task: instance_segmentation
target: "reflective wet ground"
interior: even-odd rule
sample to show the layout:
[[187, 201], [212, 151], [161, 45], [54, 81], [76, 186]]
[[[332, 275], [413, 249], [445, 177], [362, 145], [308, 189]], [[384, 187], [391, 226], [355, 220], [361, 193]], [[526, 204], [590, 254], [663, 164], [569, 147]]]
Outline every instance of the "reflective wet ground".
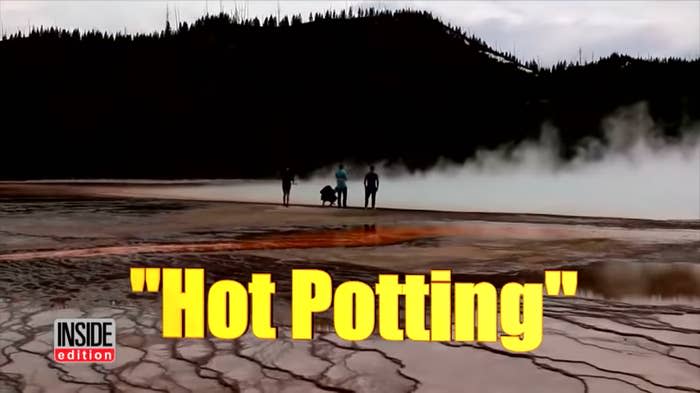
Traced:
[[[183, 391], [301, 391], [452, 392], [475, 391], [516, 392], [664, 392], [700, 391], [700, 224], [696, 221], [659, 221], [495, 214], [473, 214], [320, 208], [142, 199], [26, 198], [0, 202], [0, 391]], [[288, 340], [289, 279], [292, 267], [316, 267], [328, 271], [337, 283], [353, 279], [374, 282], [378, 273], [428, 273], [431, 268], [452, 268], [454, 282], [490, 281], [498, 287], [509, 281], [541, 282], [544, 269], [575, 269], [580, 273], [576, 298], [546, 297], [543, 345], [528, 355], [509, 353], [497, 344], [389, 342], [376, 338], [361, 342], [344, 342], [333, 335], [330, 313], [317, 319], [318, 336], [310, 342]], [[131, 266], [205, 266], [209, 283], [225, 277], [247, 282], [252, 272], [271, 272], [278, 288], [273, 316], [283, 339], [263, 342], [249, 335], [237, 341], [161, 339], [158, 296], [130, 294], [128, 272]], [[118, 344], [117, 362], [106, 366], [60, 365], [51, 361], [53, 319], [74, 316], [112, 316], [117, 320]]]

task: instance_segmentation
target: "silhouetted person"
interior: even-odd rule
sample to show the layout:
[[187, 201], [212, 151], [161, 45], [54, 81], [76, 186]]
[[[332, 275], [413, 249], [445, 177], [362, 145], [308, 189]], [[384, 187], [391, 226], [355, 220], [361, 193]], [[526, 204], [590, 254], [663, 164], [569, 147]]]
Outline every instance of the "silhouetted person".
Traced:
[[321, 196], [322, 204], [324, 207], [326, 202], [330, 202], [329, 203], [331, 207], [335, 202], [337, 200], [336, 191], [334, 188], [329, 185], [325, 185], [320, 192]]
[[289, 201], [291, 186], [294, 182], [294, 176], [290, 169], [291, 168], [286, 168], [282, 174], [282, 179], [283, 201], [283, 205], [287, 207], [289, 206]]
[[378, 175], [374, 171], [374, 165], [370, 165], [369, 171], [366, 175], [364, 179], [365, 193], [365, 210], [368, 206], [369, 198], [371, 197], [372, 204], [371, 205], [374, 210], [375, 206], [376, 195], [379, 185], [379, 179]]
[[346, 183], [348, 178], [347, 179], [347, 174], [342, 164], [340, 164], [335, 174], [336, 180], [337, 182], [336, 191], [338, 195], [338, 206], [339, 208], [343, 207], [347, 207], [347, 187]]

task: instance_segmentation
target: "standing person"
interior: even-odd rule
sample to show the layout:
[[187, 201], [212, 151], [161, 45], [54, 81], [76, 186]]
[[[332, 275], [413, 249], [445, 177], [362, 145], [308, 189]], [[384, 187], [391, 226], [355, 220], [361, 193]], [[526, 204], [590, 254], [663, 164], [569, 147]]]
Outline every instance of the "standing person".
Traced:
[[291, 186], [294, 182], [294, 176], [289, 167], [284, 169], [281, 179], [282, 179], [283, 201], [283, 206], [289, 207], [289, 201]]
[[338, 208], [343, 207], [347, 207], [347, 187], [346, 183], [348, 178], [347, 179], [347, 174], [342, 164], [340, 164], [337, 171], [335, 173], [336, 180], [337, 182], [336, 191], [338, 195]]
[[369, 198], [371, 197], [372, 203], [372, 209], [375, 209], [375, 204], [376, 194], [378, 190], [379, 184], [379, 179], [378, 175], [374, 171], [374, 166], [370, 164], [369, 171], [364, 178], [365, 194], [365, 209], [367, 209], [368, 205]]

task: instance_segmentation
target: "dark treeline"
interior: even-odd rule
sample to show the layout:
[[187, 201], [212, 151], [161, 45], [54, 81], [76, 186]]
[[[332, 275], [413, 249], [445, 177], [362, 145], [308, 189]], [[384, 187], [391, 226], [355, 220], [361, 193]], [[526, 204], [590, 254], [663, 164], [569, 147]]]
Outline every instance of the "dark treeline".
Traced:
[[584, 137], [601, 136], [601, 120], [619, 107], [646, 100], [653, 116], [669, 138], [676, 136], [682, 126], [700, 118], [698, 87], [690, 83], [700, 73], [699, 60], [665, 59], [639, 59], [617, 54], [588, 64], [562, 63], [545, 69], [532, 62], [521, 65], [513, 55], [492, 50], [484, 42], [442, 22], [425, 12], [364, 10], [303, 17], [241, 21], [226, 14], [205, 17], [190, 25], [169, 26], [161, 33], [145, 35], [112, 34], [40, 28], [26, 35], [15, 34], [0, 41], [0, 127], [2, 138], [0, 178], [210, 178], [274, 176], [281, 167], [290, 166], [302, 173], [343, 160], [401, 162], [413, 169], [428, 168], [441, 156], [463, 162], [479, 148], [492, 148], [538, 136], [545, 120], [560, 128], [566, 157]]

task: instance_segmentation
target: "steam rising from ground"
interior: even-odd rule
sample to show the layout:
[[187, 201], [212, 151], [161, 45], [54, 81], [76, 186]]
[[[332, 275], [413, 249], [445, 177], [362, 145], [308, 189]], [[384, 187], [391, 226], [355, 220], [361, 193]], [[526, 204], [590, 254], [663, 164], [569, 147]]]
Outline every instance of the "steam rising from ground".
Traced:
[[[560, 158], [559, 131], [545, 124], [539, 140], [524, 142], [514, 147], [478, 151], [475, 158], [461, 165], [442, 162], [429, 171], [411, 175], [400, 169], [377, 164], [380, 175], [384, 174], [379, 196], [382, 205], [427, 209], [565, 214], [670, 219], [700, 219], [700, 126], [686, 127], [678, 139], [671, 141], [664, 137], [650, 116], [646, 104], [642, 103], [622, 109], [603, 121], [604, 139], [587, 139], [578, 148], [577, 154], [572, 160], [566, 161]], [[315, 174], [311, 182], [320, 186], [324, 179], [332, 185], [332, 169], [326, 169]], [[350, 182], [351, 201], [359, 205], [362, 191], [361, 182]], [[350, 178], [361, 178], [367, 168], [349, 167]]]
[[[647, 106], [643, 103], [617, 111], [604, 121], [604, 136], [602, 140], [591, 139], [582, 142], [574, 159], [565, 161], [560, 158], [559, 131], [545, 123], [539, 140], [494, 150], [480, 150], [473, 159], [461, 165], [443, 161], [428, 171], [410, 174], [400, 165], [376, 165], [381, 180], [377, 200], [380, 207], [439, 210], [495, 212], [512, 212], [663, 219], [700, 219], [700, 125], [686, 127], [676, 140], [664, 139], [648, 113]], [[176, 198], [280, 203], [282, 198], [280, 181], [216, 181], [201, 185], [181, 185], [161, 188], [132, 186], [125, 188], [121, 195]], [[309, 179], [300, 181], [292, 188], [291, 203], [320, 205], [320, 188], [328, 184], [335, 186], [334, 167], [316, 171]], [[346, 164], [350, 178], [348, 201], [349, 206], [364, 206], [363, 178], [367, 169], [365, 165]]]

